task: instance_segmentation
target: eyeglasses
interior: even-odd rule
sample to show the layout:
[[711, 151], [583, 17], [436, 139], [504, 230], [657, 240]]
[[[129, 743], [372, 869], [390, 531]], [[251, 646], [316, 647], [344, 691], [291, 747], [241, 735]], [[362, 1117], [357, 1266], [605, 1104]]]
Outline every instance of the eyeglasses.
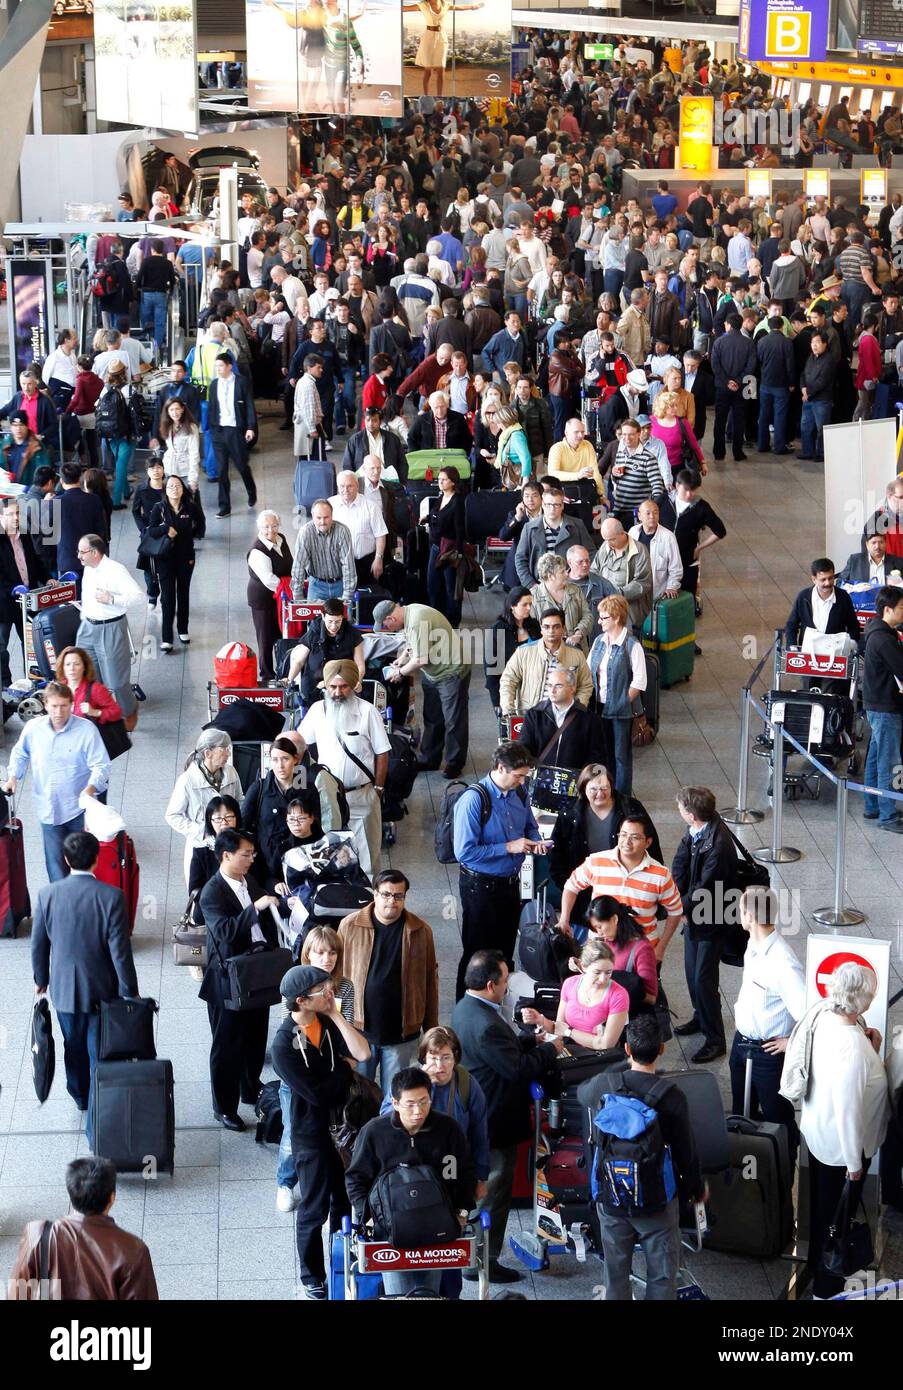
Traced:
[[211, 824], [237, 824], [237, 819], [234, 813], [226, 813], [228, 814], [214, 815], [211, 818]]
[[377, 896], [386, 901], [403, 902], [406, 896], [406, 891], [404, 891], [397, 893], [386, 892], [382, 890], [378, 890]]

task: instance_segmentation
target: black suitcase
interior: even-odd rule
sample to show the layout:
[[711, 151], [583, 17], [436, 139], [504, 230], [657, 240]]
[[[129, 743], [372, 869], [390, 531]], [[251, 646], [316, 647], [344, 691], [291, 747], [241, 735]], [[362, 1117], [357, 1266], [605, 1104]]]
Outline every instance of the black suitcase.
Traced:
[[383, 800], [383, 817], [390, 820], [399, 819], [405, 814], [404, 804], [412, 792], [418, 771], [417, 759], [412, 740], [408, 734], [400, 730], [389, 735], [391, 745], [389, 756]]
[[641, 696], [644, 712], [648, 722], [657, 734], [660, 721], [660, 665], [659, 658], [653, 652], [645, 651], [647, 679], [647, 685]]
[[[775, 703], [784, 704], [784, 730], [816, 756], [842, 757], [853, 751], [855, 710], [851, 699], [845, 694], [824, 693], [818, 690], [798, 691], [770, 690], [766, 698], [766, 707], [770, 716]], [[796, 751], [786, 745], [785, 751]]]
[[81, 618], [80, 612], [72, 603], [42, 610], [32, 618], [32, 634], [36, 665], [41, 676], [47, 680], [55, 679], [55, 666], [60, 653], [67, 646], [74, 645]]
[[98, 1059], [105, 1061], [130, 1060], [152, 1060], [156, 1058], [154, 1035], [154, 1016], [159, 1009], [155, 999], [150, 998], [116, 999], [101, 1002], [98, 1047]]
[[273, 667], [277, 679], [282, 680], [287, 679], [291, 655], [299, 643], [299, 638], [278, 638], [274, 644], [273, 655]]
[[233, 741], [232, 748], [232, 762], [241, 784], [243, 792], [247, 793], [258, 777], [265, 775], [261, 768], [261, 746], [272, 741], [270, 738], [262, 740], [251, 740]]
[[392, 595], [389, 590], [381, 586], [375, 585], [369, 587], [357, 589], [355, 596], [357, 603], [357, 611], [353, 615], [354, 626], [373, 627], [373, 610], [378, 603], [391, 599]]
[[566, 978], [569, 972], [568, 961], [575, 949], [573, 940], [556, 929], [551, 914], [542, 912], [539, 904], [533, 899], [524, 904], [520, 917], [517, 941], [517, 956], [520, 969], [534, 980], [549, 982]]
[[482, 545], [491, 537], [498, 537], [510, 513], [517, 505], [520, 499], [519, 492], [501, 489], [485, 490], [469, 495], [465, 500], [465, 528], [467, 539], [475, 545]]
[[174, 1087], [172, 1063], [167, 1058], [147, 1061], [121, 1061], [97, 1062], [94, 1073], [93, 1100], [94, 1151], [98, 1156], [110, 1159], [119, 1172], [145, 1172], [152, 1160], [157, 1172], [173, 1173], [175, 1139]]

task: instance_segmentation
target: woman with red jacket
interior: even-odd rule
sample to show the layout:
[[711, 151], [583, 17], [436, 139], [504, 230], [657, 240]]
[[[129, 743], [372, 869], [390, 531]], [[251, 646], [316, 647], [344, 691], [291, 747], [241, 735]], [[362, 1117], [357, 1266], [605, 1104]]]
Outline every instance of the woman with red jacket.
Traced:
[[858, 351], [858, 363], [855, 382], [858, 393], [858, 402], [853, 415], [853, 421], [861, 419], [867, 420], [871, 418], [876, 389], [882, 371], [881, 352], [877, 338], [877, 329], [875, 319], [868, 315], [864, 320], [862, 332], [857, 345]]
[[387, 354], [375, 353], [370, 360], [371, 374], [363, 385], [361, 405], [362, 419], [361, 428], [365, 427], [364, 414], [368, 408], [375, 408], [383, 412], [388, 395], [388, 382], [393, 373], [393, 365]]
[[100, 467], [100, 461], [94, 414], [96, 403], [104, 387], [103, 380], [92, 370], [92, 359], [86, 355], [77, 359], [78, 370], [73, 395], [66, 409], [66, 413], [75, 415], [81, 425], [90, 463], [94, 467]]
[[73, 694], [73, 711], [77, 716], [89, 718], [97, 724], [111, 723], [123, 718], [121, 707], [107, 687], [99, 682], [91, 656], [84, 649], [74, 646], [68, 646], [60, 653], [55, 670], [55, 680], [69, 686]]

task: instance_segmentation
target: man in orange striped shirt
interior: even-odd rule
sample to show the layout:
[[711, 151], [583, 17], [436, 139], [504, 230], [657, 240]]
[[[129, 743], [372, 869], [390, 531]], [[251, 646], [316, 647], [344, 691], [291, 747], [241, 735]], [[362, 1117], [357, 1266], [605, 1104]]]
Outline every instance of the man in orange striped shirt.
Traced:
[[[563, 888], [559, 930], [571, 935], [570, 916], [580, 890], [590, 888], [594, 897], [609, 894], [625, 905], [634, 916], [646, 935], [655, 945], [656, 960], [660, 962], [668, 943], [682, 921], [682, 901], [669, 869], [648, 854], [652, 839], [652, 827], [645, 817], [624, 820], [620, 828], [616, 849], [593, 853], [572, 872]], [[660, 903], [667, 914], [663, 927], [657, 919], [656, 910]]]

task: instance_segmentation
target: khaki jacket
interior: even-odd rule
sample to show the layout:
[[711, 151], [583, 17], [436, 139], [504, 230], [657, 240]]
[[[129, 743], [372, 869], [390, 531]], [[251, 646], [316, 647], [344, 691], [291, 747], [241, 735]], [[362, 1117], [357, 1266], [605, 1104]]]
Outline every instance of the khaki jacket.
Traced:
[[[548, 671], [548, 654], [543, 641], [521, 645], [507, 663], [500, 679], [500, 695], [503, 714], [523, 712], [540, 703], [545, 697], [545, 688]], [[576, 669], [575, 699], [587, 708], [593, 692], [593, 682], [585, 656], [578, 648], [568, 647], [563, 642], [557, 657], [559, 666]]]
[[[427, 922], [406, 911], [401, 960], [402, 984], [402, 1027], [405, 1038], [438, 1025], [439, 1000], [438, 969], [432, 931]], [[366, 1032], [367, 1021], [364, 1015], [365, 989], [374, 940], [373, 904], [344, 918], [339, 926], [338, 934], [343, 950], [343, 971], [354, 987], [354, 1025], [359, 1031]]]
[[621, 339], [624, 351], [636, 367], [642, 367], [650, 351], [651, 331], [649, 322], [645, 315], [637, 312], [633, 307], [629, 307], [617, 322], [617, 332]]

